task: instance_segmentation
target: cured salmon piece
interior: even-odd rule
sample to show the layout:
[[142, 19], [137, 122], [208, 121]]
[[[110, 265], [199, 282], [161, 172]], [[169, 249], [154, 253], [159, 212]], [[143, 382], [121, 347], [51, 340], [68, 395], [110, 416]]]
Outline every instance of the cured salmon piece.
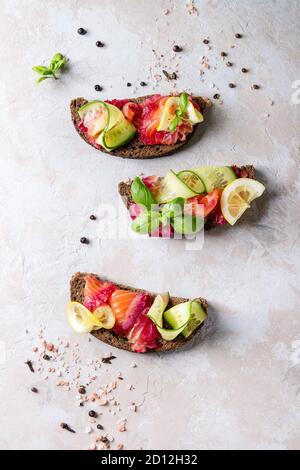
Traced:
[[148, 294], [144, 293], [133, 293], [134, 297], [131, 298], [131, 302], [129, 302], [129, 297], [127, 302], [122, 305], [122, 303], [116, 305], [115, 299], [113, 300], [113, 304], [115, 308], [119, 309], [117, 314], [113, 309], [116, 316], [116, 323], [113, 330], [115, 333], [121, 336], [127, 337], [131, 330], [135, 324], [138, 318], [144, 311], [148, 311], [153, 301], [152, 297]]
[[115, 290], [115, 285], [111, 283], [104, 282], [93, 276], [87, 275], [85, 279], [84, 298], [84, 306], [93, 313], [99, 306], [103, 305], [108, 304], [112, 294]]
[[112, 309], [116, 319], [116, 322], [120, 322], [124, 321], [125, 318], [130, 305], [135, 298], [136, 298], [138, 294], [130, 291], [117, 289], [118, 290], [115, 290], [111, 297], [110, 301], [110, 305]]
[[193, 132], [193, 125], [188, 122], [182, 123], [174, 132], [162, 131], [157, 131], [163, 112], [165, 104], [169, 97], [157, 94], [145, 99], [141, 104], [128, 101], [129, 100], [116, 100], [108, 101], [108, 103], [113, 104], [121, 109], [126, 118], [137, 127], [140, 137], [144, 145], [155, 145], [159, 144], [170, 145], [174, 144], [179, 141], [184, 141], [189, 133]]
[[156, 327], [152, 321], [148, 318], [146, 314], [148, 312], [143, 312], [139, 317], [134, 326], [128, 335], [128, 339], [131, 344], [132, 351], [137, 352], [143, 353], [150, 349], [154, 349], [158, 348], [159, 344], [160, 335]]
[[163, 97], [160, 95], [154, 95], [144, 101], [142, 105], [143, 107], [143, 111], [141, 119], [138, 126], [138, 131], [141, 139], [144, 145], [155, 145], [159, 144], [166, 145], [172, 145], [179, 141], [183, 141], [186, 140], [187, 135], [193, 131], [193, 126], [190, 122], [183, 123], [173, 132], [161, 131], [157, 131], [162, 115], [164, 107], [168, 97]]

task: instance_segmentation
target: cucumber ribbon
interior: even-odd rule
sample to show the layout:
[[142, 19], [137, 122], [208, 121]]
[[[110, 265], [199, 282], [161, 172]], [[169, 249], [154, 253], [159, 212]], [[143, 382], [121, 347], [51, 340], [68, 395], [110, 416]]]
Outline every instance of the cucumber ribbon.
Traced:
[[[189, 301], [178, 305], [168, 310], [169, 316], [172, 311], [174, 312], [177, 311], [174, 316], [174, 321], [176, 321], [180, 310], [183, 315], [186, 316], [186, 321], [178, 327], [174, 327], [169, 329], [163, 328], [163, 321], [164, 311], [165, 305], [163, 305], [159, 312], [151, 316], [151, 308], [148, 315], [151, 320], [157, 328], [163, 339], [167, 341], [171, 341], [175, 339], [187, 326], [191, 316], [192, 305], [193, 301]], [[155, 299], [154, 304], [157, 303]]]

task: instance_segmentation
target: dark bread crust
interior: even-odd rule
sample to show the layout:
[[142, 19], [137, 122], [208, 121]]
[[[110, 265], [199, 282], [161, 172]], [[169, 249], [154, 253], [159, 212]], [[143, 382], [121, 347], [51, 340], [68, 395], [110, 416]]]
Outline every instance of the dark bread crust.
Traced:
[[[106, 343], [117, 348], [132, 352], [130, 344], [126, 339], [116, 335], [111, 330], [100, 330], [92, 332], [93, 336]], [[75, 301], [80, 303], [84, 303], [84, 297], [85, 277], [88, 273], [79, 273], [74, 274], [70, 282], [70, 293], [71, 301]], [[202, 327], [206, 321], [204, 321], [186, 340], [181, 334], [174, 341], [169, 341], [161, 340], [161, 346], [154, 351], [161, 352], [165, 352], [178, 349], [192, 340], [197, 333]], [[170, 297], [169, 308], [178, 304], [188, 301], [188, 299], [176, 297]], [[140, 293], [145, 292], [144, 290], [132, 288], [128, 286], [119, 284], [114, 284], [120, 289], [129, 290]], [[197, 300], [201, 302], [203, 308], [207, 313], [208, 305], [206, 300], [202, 298], [198, 298]], [[101, 278], [93, 273], [92, 275], [99, 279]], [[149, 294], [155, 295], [153, 292]]]
[[[131, 191], [132, 180], [128, 180], [127, 182], [120, 182], [118, 186], [118, 191], [122, 199], [124, 204], [128, 210], [133, 202], [134, 202], [132, 198]], [[245, 177], [252, 179], [256, 179], [256, 172], [254, 166], [250, 165], [246, 165], [238, 168], [239, 169], [242, 176]], [[214, 224], [208, 223], [210, 224], [205, 224], [204, 228], [209, 229], [215, 226]]]
[[[123, 158], [138, 159], [148, 159], [170, 155], [186, 144], [192, 136], [196, 127], [195, 125], [192, 133], [188, 135], [186, 141], [177, 143], [173, 145], [144, 145], [137, 135], [130, 144], [124, 147], [122, 147], [114, 151], [108, 152], [103, 148], [98, 149], [86, 138], [85, 134], [78, 129], [78, 124], [81, 120], [77, 110], [89, 101], [83, 98], [77, 98], [72, 100], [70, 105], [72, 121], [77, 132], [88, 144], [101, 151], [110, 155], [118, 156]], [[211, 105], [210, 101], [201, 97], [192, 97], [200, 106], [202, 112]], [[145, 96], [129, 100], [133, 102], [140, 103], [150, 96]]]

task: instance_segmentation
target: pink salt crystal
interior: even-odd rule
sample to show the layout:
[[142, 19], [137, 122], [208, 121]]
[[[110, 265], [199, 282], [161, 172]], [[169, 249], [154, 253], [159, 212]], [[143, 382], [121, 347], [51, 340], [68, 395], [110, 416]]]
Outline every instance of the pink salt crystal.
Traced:
[[118, 425], [117, 430], [120, 432], [125, 432], [126, 430], [126, 419], [124, 418], [120, 420], [117, 424]]
[[101, 406], [106, 406], [108, 404], [108, 400], [102, 399], [103, 400], [98, 400], [98, 402], [97, 403]]

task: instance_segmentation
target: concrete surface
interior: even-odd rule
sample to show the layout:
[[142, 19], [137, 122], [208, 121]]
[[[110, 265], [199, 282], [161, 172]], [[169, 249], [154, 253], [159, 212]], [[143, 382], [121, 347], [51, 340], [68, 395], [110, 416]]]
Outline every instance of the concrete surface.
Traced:
[[[47, 373], [47, 367], [33, 375], [23, 363], [29, 358], [40, 368], [31, 347], [40, 346], [38, 335], [41, 327], [46, 328], [40, 336], [59, 345], [58, 337], [71, 342], [71, 348], [79, 348], [82, 371], [78, 383], [91, 373], [91, 361], [110, 352], [110, 348], [86, 337], [78, 338], [70, 331], [64, 315], [70, 275], [79, 270], [97, 272], [124, 283], [190, 297], [201, 295], [209, 300], [216, 324], [205, 341], [177, 354], [134, 356], [117, 350], [113, 364], [97, 370], [97, 386], [122, 372], [126, 380], [119, 382], [116, 394], [123, 408], [114, 415], [106, 408], [102, 417], [106, 430], [115, 436], [114, 446], [121, 442], [126, 448], [163, 449], [296, 449], [300, 447], [299, 212], [299, 101], [300, 1], [294, 0], [194, 1], [197, 11], [187, 7], [190, 1], [102, 0], [71, 1], [1, 0], [0, 92], [1, 220], [0, 302], [1, 306], [0, 361], [0, 448], [5, 449], [85, 449], [94, 438], [85, 432], [88, 408], [76, 408], [76, 380], [68, 391], [56, 386], [56, 373]], [[170, 168], [180, 169], [201, 164], [255, 163], [262, 181], [267, 185], [267, 193], [234, 229], [217, 230], [206, 235], [202, 251], [188, 251], [181, 241], [99, 240], [104, 221], [91, 222], [88, 215], [100, 212], [100, 203], [118, 204], [117, 181], [141, 172], [162, 174]], [[155, 91], [170, 92], [174, 87], [164, 79], [154, 78], [163, 68], [178, 72], [177, 88], [212, 97], [218, 91], [224, 104], [217, 103], [210, 114], [204, 135], [198, 143], [172, 157], [145, 162], [121, 160], [102, 155], [86, 145], [74, 132], [69, 117], [68, 105], [71, 97], [82, 96], [89, 98], [135, 96]], [[46, 62], [58, 50], [70, 58], [70, 66], [61, 79], [36, 85], [31, 66]], [[116, 431], [116, 420], [127, 415], [129, 429], [120, 436]], [[60, 421], [66, 421], [77, 430], [76, 436], [59, 429]], [[177, 57], [171, 50], [175, 42], [185, 48]], [[137, 414], [127, 411], [132, 400], [139, 404]], [[80, 245], [79, 238], [84, 235], [92, 239], [89, 246]], [[79, 36], [76, 31], [81, 26], [88, 29], [87, 36]], [[104, 87], [103, 93], [93, 92], [96, 82]], [[103, 40], [105, 48], [97, 49], [95, 40]], [[138, 85], [141, 79], [149, 84], [145, 90]], [[39, 390], [38, 396], [29, 391], [34, 384]], [[229, 53], [224, 62], [220, 56], [221, 50]], [[235, 32], [243, 33], [243, 39], [235, 39]], [[250, 68], [248, 74], [240, 73], [242, 67]], [[229, 81], [237, 84], [235, 90], [228, 87]], [[128, 80], [135, 85], [129, 89], [125, 86]], [[256, 82], [261, 90], [250, 90]], [[202, 43], [208, 36], [209, 48]], [[227, 60], [232, 61], [233, 67], [225, 66]], [[138, 368], [129, 367], [134, 360]]]

